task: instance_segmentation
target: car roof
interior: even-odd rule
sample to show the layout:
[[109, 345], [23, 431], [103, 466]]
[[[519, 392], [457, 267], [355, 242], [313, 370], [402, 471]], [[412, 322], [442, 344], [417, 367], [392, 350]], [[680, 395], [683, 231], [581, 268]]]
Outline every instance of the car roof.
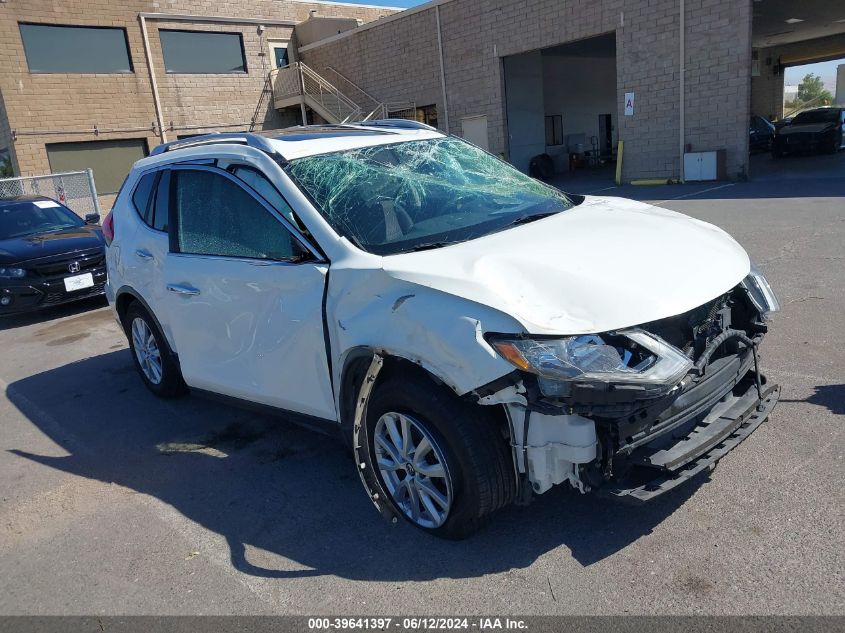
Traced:
[[49, 197], [40, 195], [21, 195], [5, 198], [0, 198], [0, 209], [10, 210], [16, 207], [27, 205], [28, 206], [38, 202], [49, 202], [54, 204], [46, 206], [54, 206], [64, 207], [63, 204]]
[[301, 126], [285, 130], [269, 139], [271, 143], [285, 159], [290, 160], [314, 155], [346, 150], [414, 140], [421, 140], [442, 137], [446, 135], [429, 126], [417, 127], [392, 127], [370, 126], [363, 124], [354, 125], [320, 126]]
[[840, 106], [818, 106], [810, 109], [802, 110], [794, 115], [795, 116], [801, 114], [813, 112], [824, 111], [840, 110], [843, 108]]
[[158, 146], [151, 152], [149, 158], [136, 162], [136, 167], [151, 163], [150, 159], [171, 151], [184, 150], [218, 144], [232, 144], [247, 145], [287, 161], [314, 155], [406, 141], [442, 138], [446, 135], [432, 127], [415, 121], [397, 119], [351, 124], [332, 124], [301, 126], [272, 131], [232, 133], [214, 133], [175, 141]]
[[46, 196], [40, 195], [25, 194], [23, 195], [1, 198], [0, 199], [0, 204], [25, 202], [48, 201], [57, 202], [57, 201]]

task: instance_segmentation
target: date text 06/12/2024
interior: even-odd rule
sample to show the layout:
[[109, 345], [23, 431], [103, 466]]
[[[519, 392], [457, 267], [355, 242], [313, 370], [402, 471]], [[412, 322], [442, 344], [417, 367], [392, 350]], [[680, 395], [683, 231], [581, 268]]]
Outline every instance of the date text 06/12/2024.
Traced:
[[440, 630], [475, 630], [482, 631], [505, 630], [527, 630], [527, 625], [524, 620], [511, 618], [487, 617], [470, 618], [462, 617], [406, 617], [402, 618], [384, 617], [365, 617], [333, 618], [308, 618], [308, 630], [394, 630], [417, 631]]

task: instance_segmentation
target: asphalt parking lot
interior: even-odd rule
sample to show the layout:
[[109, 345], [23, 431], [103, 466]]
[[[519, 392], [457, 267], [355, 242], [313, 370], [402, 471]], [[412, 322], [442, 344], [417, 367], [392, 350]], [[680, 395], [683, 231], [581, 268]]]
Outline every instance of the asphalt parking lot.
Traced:
[[763, 345], [763, 368], [783, 388], [782, 399], [770, 419], [711, 473], [645, 506], [627, 506], [557, 488], [525, 508], [509, 508], [471, 541], [443, 543], [404, 525], [393, 528], [382, 521], [364, 495], [350, 459], [335, 441], [284, 422], [192, 397], [166, 402], [151, 396], [135, 373], [124, 337], [102, 302], [90, 302], [37, 315], [0, 320], [0, 570], [0, 614], [474, 614], [845, 614], [844, 486], [845, 406], [845, 171], [830, 176], [762, 179], [748, 184], [606, 190], [601, 195], [635, 195], [722, 226], [745, 246], [777, 290], [783, 307]]

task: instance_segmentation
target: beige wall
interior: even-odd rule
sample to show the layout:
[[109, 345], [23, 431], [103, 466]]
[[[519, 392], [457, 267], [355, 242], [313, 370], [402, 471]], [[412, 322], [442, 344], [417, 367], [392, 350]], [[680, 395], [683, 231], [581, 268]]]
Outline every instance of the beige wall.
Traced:
[[[0, 4], [0, 91], [7, 110], [8, 127], [17, 131], [17, 140], [12, 144], [21, 175], [49, 173], [45, 143], [143, 137], [151, 148], [161, 141], [154, 128], [156, 117], [138, 15], [142, 12], [153, 12], [302, 21], [315, 9], [319, 15], [351, 17], [369, 21], [395, 11], [351, 5], [320, 4], [277, 0], [226, 0], [212, 3], [195, 0], [128, 0], [120, 3], [107, 0], [7, 0]], [[271, 64], [266, 38], [290, 38], [291, 27], [268, 26], [261, 37], [256, 24], [246, 24], [148, 20], [150, 43], [162, 104], [164, 121], [170, 141], [178, 134], [245, 129], [250, 123]], [[115, 26], [126, 29], [134, 72], [130, 74], [32, 74], [28, 70], [18, 27], [20, 21], [50, 24]], [[165, 74], [157, 32], [160, 28], [241, 32], [249, 73], [237, 75]], [[259, 114], [259, 129], [293, 123], [293, 119], [280, 119], [267, 104]], [[0, 121], [0, 146], [4, 127]]]
[[415, 102], [419, 106], [438, 104], [438, 123], [443, 126], [443, 117], [436, 29], [434, 10], [426, 10], [368, 29], [329, 45], [318, 45], [314, 48], [305, 47], [301, 57], [308, 65], [332, 80], [334, 75], [325, 69], [333, 68], [382, 102], [391, 103]]
[[[508, 152], [507, 128], [502, 58], [606, 33], [616, 33], [617, 53], [616, 100], [619, 138], [625, 140], [624, 178], [676, 178], [679, 173], [679, 0], [563, 0], [552, 2], [542, 0], [504, 1], [480, 4], [475, 0], [452, 0], [440, 4], [450, 131], [459, 134], [462, 117], [487, 115], [491, 151]], [[686, 0], [686, 66], [687, 140], [696, 150], [726, 148], [728, 175], [734, 177], [747, 169], [747, 122], [750, 99], [751, 3], [728, 0]], [[433, 100], [442, 110], [434, 7], [367, 27], [303, 50], [304, 60], [318, 70], [330, 64], [338, 67], [381, 100], [401, 98], [417, 101]], [[636, 93], [636, 109], [634, 117], [621, 116], [624, 92]]]

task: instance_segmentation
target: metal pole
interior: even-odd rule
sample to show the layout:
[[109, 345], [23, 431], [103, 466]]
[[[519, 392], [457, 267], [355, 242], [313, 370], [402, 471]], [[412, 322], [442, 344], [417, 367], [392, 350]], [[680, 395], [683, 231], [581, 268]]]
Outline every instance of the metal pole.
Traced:
[[302, 66], [301, 62], [297, 62], [297, 71], [299, 75], [300, 91], [301, 101], [300, 101], [302, 121], [302, 125], [308, 125], [307, 118], [307, 113], [305, 103], [305, 89], [304, 78], [302, 70]]
[[440, 13], [440, 7], [438, 3], [435, 7], [437, 33], [438, 49], [439, 55], [441, 87], [442, 91], [443, 108], [445, 132], [449, 135], [450, 129], [446, 84], [444, 58], [442, 40]]
[[142, 34], [142, 38], [151, 86], [156, 115], [159, 129], [159, 135], [162, 143], [166, 143], [167, 141], [163, 117], [160, 100], [149, 41], [145, 18], [144, 14], [139, 14], [139, 18]]
[[93, 201], [94, 205], [95, 212], [99, 215], [101, 215], [101, 211], [97, 193], [93, 174], [93, 170], [91, 168], [87, 168], [86, 170], [89, 186]]

